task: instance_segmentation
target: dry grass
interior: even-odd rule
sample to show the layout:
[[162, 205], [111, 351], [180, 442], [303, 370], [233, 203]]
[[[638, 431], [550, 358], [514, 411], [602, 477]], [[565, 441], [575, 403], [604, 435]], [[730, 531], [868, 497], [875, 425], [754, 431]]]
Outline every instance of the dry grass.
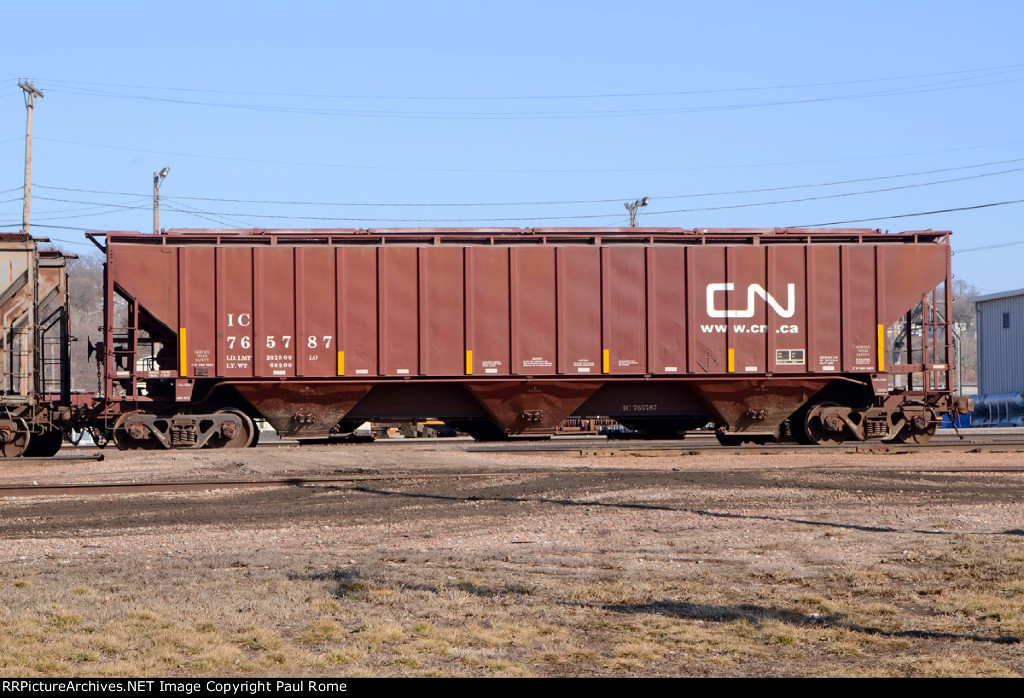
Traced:
[[[793, 587], [768, 574], [751, 575], [749, 584], [727, 588], [707, 586], [700, 578], [662, 576], [626, 579], [600, 575], [535, 578], [526, 590], [508, 586], [502, 566], [484, 567], [468, 579], [443, 568], [419, 577], [413, 567], [284, 576], [269, 570], [246, 581], [244, 598], [235, 583], [202, 584], [186, 593], [179, 587], [190, 571], [169, 567], [108, 588], [90, 574], [86, 580], [46, 573], [0, 580], [9, 603], [0, 618], [0, 670], [6, 675], [219, 675], [326, 674], [409, 676], [502, 676], [678, 673], [698, 662], [712, 673], [731, 673], [739, 666], [803, 667], [796, 673], [813, 675], [1018, 676], [1022, 664], [1002, 652], [997, 638], [1024, 632], [1024, 589], [1006, 549], [989, 545], [977, 550], [957, 543], [942, 552], [962, 572], [955, 586], [943, 586], [947, 568], [916, 573], [909, 590], [905, 573], [891, 568], [847, 568]], [[954, 656], [934, 655], [937, 643], [956, 646]]]
[[[7, 676], [183, 676], [187, 675], [524, 676], [788, 675], [793, 676], [1020, 676], [1024, 671], [1019, 641], [1024, 635], [1024, 555], [1015, 536], [929, 534], [931, 523], [904, 527], [900, 533], [815, 527], [806, 520], [870, 521], [876, 511], [856, 502], [842, 513], [799, 513], [791, 500], [778, 504], [788, 512], [768, 521], [761, 502], [714, 505], [720, 510], [750, 514], [702, 519], [688, 511], [712, 508], [701, 498], [757, 498], [756, 489], [709, 490], [676, 511], [612, 510], [515, 502], [493, 513], [468, 505], [439, 519], [365, 520], [328, 529], [320, 522], [235, 531], [213, 525], [188, 530], [197, 546], [185, 549], [175, 531], [128, 532], [133, 547], [92, 559], [66, 537], [21, 541], [0, 540], [4, 559], [16, 560], [36, 543], [60, 548], [58, 554], [10, 564], [0, 574], [0, 674]], [[957, 517], [939, 511], [935, 520], [952, 527]], [[637, 488], [625, 501], [647, 492]]]

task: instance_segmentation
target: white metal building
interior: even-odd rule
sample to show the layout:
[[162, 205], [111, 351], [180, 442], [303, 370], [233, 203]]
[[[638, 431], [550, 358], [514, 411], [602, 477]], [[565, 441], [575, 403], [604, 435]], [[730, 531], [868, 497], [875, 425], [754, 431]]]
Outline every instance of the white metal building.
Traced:
[[972, 424], [976, 426], [1024, 426], [1024, 289], [976, 298], [978, 353], [979, 396], [976, 400]]
[[975, 298], [977, 318], [979, 394], [984, 395], [1024, 392], [1024, 289]]

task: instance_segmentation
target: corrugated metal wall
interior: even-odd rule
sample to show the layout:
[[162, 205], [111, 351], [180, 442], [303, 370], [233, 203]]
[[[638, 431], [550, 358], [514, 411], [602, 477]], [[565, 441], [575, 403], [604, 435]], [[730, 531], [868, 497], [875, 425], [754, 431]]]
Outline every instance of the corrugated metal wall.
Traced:
[[682, 244], [645, 237], [610, 244], [597, 237], [571, 238], [561, 244], [469, 244], [463, 238], [411, 243], [383, 238], [369, 244], [360, 237], [311, 236], [294, 245], [291, 237], [225, 236], [224, 240], [186, 237], [123, 236], [109, 241], [108, 268], [113, 285], [138, 302], [152, 320], [178, 335], [178, 366], [181, 377], [266, 378], [537, 376], [776, 374], [884, 372], [886, 363], [879, 353], [885, 331], [946, 276], [948, 245], [930, 242], [893, 244], [810, 242], [792, 238], [785, 244]]
[[976, 306], [977, 314], [979, 394], [986, 395], [1024, 391], [1024, 294], [978, 302]]

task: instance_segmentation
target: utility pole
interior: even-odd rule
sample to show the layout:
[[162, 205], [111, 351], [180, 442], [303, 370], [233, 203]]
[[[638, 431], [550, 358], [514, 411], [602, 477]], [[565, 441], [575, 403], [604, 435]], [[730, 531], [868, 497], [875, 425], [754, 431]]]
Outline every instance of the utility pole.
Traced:
[[648, 196], [630, 203], [624, 203], [624, 207], [629, 211], [630, 217], [630, 227], [637, 227], [636, 222], [637, 209], [641, 207], [646, 207], [650, 201]]
[[159, 234], [159, 189], [162, 182], [169, 173], [169, 167], [166, 167], [158, 172], [154, 172], [153, 212], [153, 234]]
[[45, 95], [36, 88], [32, 82], [19, 80], [18, 85], [23, 89], [27, 115], [25, 158], [24, 202], [23, 207], [23, 227], [22, 231], [25, 235], [29, 235], [30, 217], [31, 177], [32, 149], [32, 133], [33, 113], [36, 97], [41, 98]]

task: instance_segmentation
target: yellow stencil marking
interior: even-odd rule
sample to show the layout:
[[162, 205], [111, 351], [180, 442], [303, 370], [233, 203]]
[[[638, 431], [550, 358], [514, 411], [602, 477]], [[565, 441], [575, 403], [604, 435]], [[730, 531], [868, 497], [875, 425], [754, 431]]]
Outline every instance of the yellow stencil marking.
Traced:
[[180, 375], [183, 377], [187, 376], [187, 359], [186, 336], [186, 328], [179, 328], [180, 348]]
[[877, 327], [878, 335], [878, 369], [881, 373], [885, 371], [885, 329], [883, 325], [879, 324]]

